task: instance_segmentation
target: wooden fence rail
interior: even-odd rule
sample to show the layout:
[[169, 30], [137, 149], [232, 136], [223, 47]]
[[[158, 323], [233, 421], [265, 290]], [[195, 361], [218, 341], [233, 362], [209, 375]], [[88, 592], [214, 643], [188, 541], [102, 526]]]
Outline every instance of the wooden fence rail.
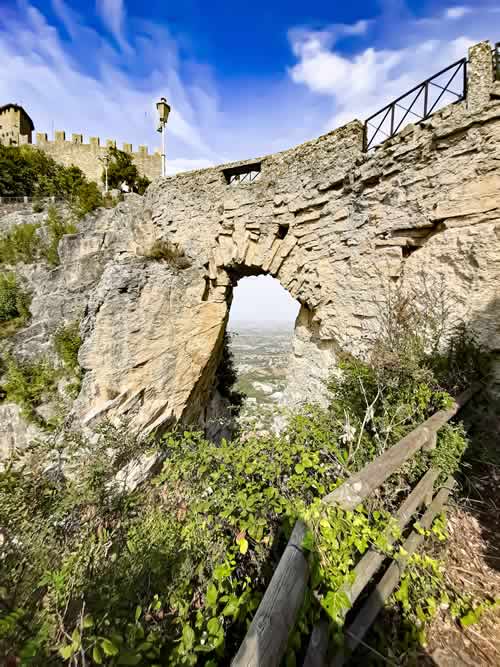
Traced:
[[[286, 651], [288, 640], [304, 598], [309, 575], [307, 556], [301, 546], [307, 529], [302, 521], [297, 521], [291, 536], [244, 639], [231, 664], [235, 667], [275, 667], [279, 665]], [[450, 408], [436, 413], [334, 490], [322, 500], [327, 505], [335, 504], [346, 510], [352, 510], [367, 498], [407, 461], [423, 448], [434, 446], [437, 431], [453, 417], [481, 387], [475, 386], [464, 392], [455, 400]], [[406, 526], [413, 514], [425, 499], [430, 499], [437, 472], [430, 469], [401, 507], [395, 518], [402, 527]], [[314, 629], [308, 650], [308, 666], [324, 664], [323, 660], [328, 642], [328, 626], [324, 622]], [[357, 574], [362, 576], [359, 583], [355, 582], [347, 594], [353, 600], [358, 596], [365, 584], [358, 590], [363, 580], [367, 582], [380, 565], [378, 555], [370, 552], [359, 562]]]

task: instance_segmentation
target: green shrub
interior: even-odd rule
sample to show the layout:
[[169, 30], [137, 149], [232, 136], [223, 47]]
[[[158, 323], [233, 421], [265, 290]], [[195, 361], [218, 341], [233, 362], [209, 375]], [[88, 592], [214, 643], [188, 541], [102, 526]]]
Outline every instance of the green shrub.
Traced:
[[[292, 417], [283, 435], [248, 435], [215, 444], [196, 432], [176, 430], [151, 443], [137, 440], [126, 431], [108, 427], [90, 441], [75, 432], [60, 433], [17, 456], [0, 474], [0, 525], [11, 538], [3, 548], [0, 586], [5, 612], [0, 650], [15, 656], [30, 654], [41, 664], [58, 664], [83, 654], [87, 663], [155, 665], [223, 664], [235, 653], [273, 573], [293, 523], [300, 516], [310, 526], [302, 547], [310, 553], [311, 585], [289, 651], [288, 664], [295, 664], [295, 650], [323, 609], [337, 629], [341, 627], [349, 603], [341, 588], [351, 577], [352, 566], [372, 546], [389, 557], [397, 557], [399, 549], [389, 548], [386, 530], [401, 538], [386, 514], [416, 474], [410, 467], [399, 472], [397, 484], [388, 484], [381, 495], [351, 512], [321, 507], [318, 500], [333, 490], [342, 480], [450, 400], [444, 383], [433, 372], [436, 351], [415, 339], [410, 347], [395, 340], [378, 345], [375, 364], [344, 358], [341, 373], [330, 382], [330, 403], [325, 407], [309, 405]], [[147, 453], [163, 458], [163, 468], [152, 481], [133, 493], [118, 489], [113, 477], [124, 465]], [[459, 425], [445, 427], [434, 452], [425, 455], [445, 472], [455, 468], [467, 442]], [[399, 601], [425, 599], [426, 610], [444, 601], [442, 590], [437, 594], [426, 586], [400, 592]], [[58, 338], [70, 365], [75, 361], [76, 325]], [[29, 373], [10, 373], [19, 394], [26, 395]], [[230, 392], [235, 377], [229, 362], [218, 379]], [[477, 605], [458, 597], [453, 599], [463, 618]], [[396, 364], [398, 354], [412, 354], [409, 364]], [[460, 368], [460, 355], [453, 354], [453, 368]], [[411, 372], [418, 358], [422, 373]], [[478, 369], [469, 366], [462, 379]], [[41, 400], [39, 391], [27, 404]]]
[[24, 324], [30, 316], [29, 308], [30, 302], [30, 297], [21, 287], [16, 277], [13, 273], [0, 273], [0, 334], [5, 323], [14, 322], [18, 325]]
[[44, 204], [42, 200], [40, 199], [35, 199], [32, 205], [32, 209], [34, 213], [39, 213], [43, 211], [44, 209]]
[[72, 398], [76, 398], [80, 390], [81, 386], [82, 373], [78, 361], [78, 353], [82, 343], [79, 331], [79, 322], [74, 322], [67, 325], [59, 327], [56, 331], [54, 337], [54, 347], [67, 372], [71, 376], [72, 381], [66, 388], [66, 393]]
[[[142, 195], [150, 183], [149, 179], [140, 175], [137, 167], [134, 163], [131, 155], [112, 146], [108, 151], [110, 159], [108, 170], [108, 186], [112, 189], [119, 189], [124, 181], [132, 191], [137, 192]], [[101, 179], [104, 184], [106, 179], [104, 172]]]
[[13, 265], [19, 262], [30, 263], [34, 262], [37, 258], [39, 253], [39, 247], [41, 242], [37, 232], [40, 228], [40, 224], [30, 223], [21, 224], [13, 226], [4, 236], [0, 237], [0, 263], [4, 263]]
[[95, 182], [84, 182], [79, 188], [72, 202], [72, 209], [77, 218], [82, 218], [86, 215], [104, 204], [102, 193]]
[[57, 266], [60, 262], [58, 251], [58, 246], [60, 241], [64, 235], [77, 233], [78, 230], [75, 224], [70, 221], [64, 219], [57, 209], [53, 206], [49, 206], [46, 224], [48, 237], [48, 241], [42, 250], [43, 255], [51, 266]]
[[79, 322], [74, 322], [58, 328], [54, 336], [54, 346], [59, 357], [63, 362], [66, 368], [73, 372], [79, 368], [78, 359], [78, 352], [82, 342], [79, 331]]
[[36, 198], [34, 208], [40, 209], [40, 200], [46, 197], [53, 196], [62, 197], [71, 203], [77, 216], [82, 217], [102, 205], [102, 196], [96, 184], [88, 181], [82, 171], [74, 165], [66, 167], [58, 163], [41, 150], [32, 146], [0, 146], [0, 196], [32, 196]]
[[28, 420], [43, 426], [48, 426], [36, 412], [36, 408], [55, 391], [57, 385], [58, 373], [47, 360], [43, 359], [36, 361], [19, 361], [12, 357], [8, 357], [6, 361], [6, 370], [2, 380], [2, 390], [6, 401], [18, 404], [21, 408], [23, 416]]

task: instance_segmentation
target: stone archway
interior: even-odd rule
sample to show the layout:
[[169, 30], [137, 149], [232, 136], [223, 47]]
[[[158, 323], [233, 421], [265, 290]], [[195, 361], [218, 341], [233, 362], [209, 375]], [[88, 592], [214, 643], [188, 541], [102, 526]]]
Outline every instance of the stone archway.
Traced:
[[[422, 270], [442, 280], [454, 301], [456, 317], [472, 322], [478, 334], [489, 346], [500, 350], [499, 313], [489, 306], [498, 297], [499, 269], [500, 171], [496, 155], [500, 139], [500, 104], [492, 92], [491, 55], [487, 44], [471, 49], [469, 100], [443, 109], [418, 126], [410, 126], [369, 154], [363, 152], [363, 125], [357, 121], [300, 146], [265, 158], [186, 173], [157, 181], [147, 192], [141, 213], [131, 225], [129, 244], [109, 262], [88, 306], [80, 361], [86, 372], [76, 413], [87, 423], [100, 416], [129, 420], [132, 427], [145, 433], [178, 419], [203, 422], [210, 400], [235, 274], [248, 272], [272, 274], [303, 307], [297, 321], [293, 374], [301, 391], [290, 389], [294, 399], [312, 398], [301, 389], [314, 367], [318, 376], [309, 388], [316, 399], [320, 394], [320, 376], [326, 376], [334, 363], [337, 347], [360, 355], [377, 329], [377, 308], [388, 282], [398, 281], [403, 271], [408, 282], [420, 282]], [[152, 251], [159, 243], [175, 248], [188, 259], [183, 268]]]

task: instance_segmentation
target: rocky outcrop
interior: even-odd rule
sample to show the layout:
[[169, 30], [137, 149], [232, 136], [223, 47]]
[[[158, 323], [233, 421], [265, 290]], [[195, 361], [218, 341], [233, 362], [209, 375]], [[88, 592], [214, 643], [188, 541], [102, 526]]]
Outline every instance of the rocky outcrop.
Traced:
[[378, 328], [378, 310], [389, 285], [402, 279], [419, 286], [426, 275], [430, 287], [442, 285], [458, 317], [467, 321], [490, 348], [500, 351], [500, 103], [494, 93], [490, 53], [483, 44], [470, 52], [468, 100], [444, 109], [416, 127], [412, 125], [368, 154], [363, 152], [363, 126], [357, 121], [288, 151], [258, 159], [182, 174], [154, 182], [144, 198], [128, 198], [125, 203], [86, 222], [79, 234], [66, 237], [61, 244], [61, 266], [51, 272], [39, 267], [24, 270], [34, 290], [32, 324], [15, 338], [21, 355], [50, 346], [48, 335], [57, 322], [81, 312], [84, 343], [79, 358], [85, 373], [82, 389], [73, 409], [76, 419], [90, 427], [102, 418], [128, 422], [131, 429], [147, 433], [182, 420], [219, 431], [216, 425], [226, 406], [213, 386], [234, 285], [242, 276], [272, 274], [300, 303], [287, 398], [291, 402], [320, 397], [324, 380], [335, 366], [338, 349], [361, 355]]

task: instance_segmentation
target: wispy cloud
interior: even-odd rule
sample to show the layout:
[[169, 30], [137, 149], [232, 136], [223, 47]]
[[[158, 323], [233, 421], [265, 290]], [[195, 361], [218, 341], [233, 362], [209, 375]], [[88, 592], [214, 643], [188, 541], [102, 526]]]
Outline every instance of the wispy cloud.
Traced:
[[[0, 62], [9, 64], [2, 71], [0, 82], [0, 100], [22, 102], [33, 117], [37, 130], [51, 133], [52, 129], [64, 129], [68, 132], [83, 133], [139, 144], [153, 145], [157, 142], [155, 101], [163, 95], [176, 101], [168, 125], [170, 148], [176, 153], [176, 169], [218, 162], [218, 156], [205, 140], [197, 123], [197, 116], [206, 109], [217, 107], [216, 94], [209, 79], [205, 78], [203, 69], [192, 68], [190, 81], [186, 81], [182, 75], [175, 42], [165, 29], [145, 23], [140, 25], [140, 38], [133, 42], [134, 54], [129, 56], [118, 53], [101, 35], [84, 23], [83, 19], [60, 0], [54, 0], [54, 8], [72, 39], [70, 44], [65, 43], [58, 32], [35, 7], [25, 4], [22, 12], [0, 15]], [[138, 78], [131, 77], [126, 70], [127, 58], [139, 58], [147, 74]], [[82, 42], [88, 55], [84, 70], [75, 48]]]
[[[446, 27], [434, 16], [411, 20], [405, 17], [405, 40], [403, 44], [394, 37], [397, 33], [397, 19], [391, 27], [391, 38], [377, 31], [370, 35], [366, 30], [362, 32], [364, 43], [371, 41], [372, 45], [346, 51], [340, 48], [339, 42], [347, 35], [356, 35], [358, 31], [338, 30], [337, 26], [320, 30], [312, 29], [290, 30], [289, 35], [291, 47], [298, 61], [288, 70], [292, 81], [331, 101], [331, 112], [323, 128], [327, 130], [343, 124], [356, 117], [362, 120], [430, 75], [466, 55], [468, 47], [477, 41], [486, 38], [491, 30], [483, 13], [475, 15], [468, 7], [454, 7], [446, 11], [447, 18], [455, 20], [447, 22]], [[455, 22], [470, 12], [465, 29], [454, 27]], [[442, 101], [454, 101], [452, 95]], [[368, 28], [375, 25], [375, 20]]]
[[454, 6], [456, 7], [451, 7], [445, 10], [444, 15], [446, 19], [455, 20], [460, 19], [472, 12], [472, 8], [465, 6]]
[[119, 44], [123, 47], [128, 48], [124, 35], [125, 17], [125, 9], [123, 0], [96, 0], [96, 8], [98, 13], [101, 17], [104, 24]]

